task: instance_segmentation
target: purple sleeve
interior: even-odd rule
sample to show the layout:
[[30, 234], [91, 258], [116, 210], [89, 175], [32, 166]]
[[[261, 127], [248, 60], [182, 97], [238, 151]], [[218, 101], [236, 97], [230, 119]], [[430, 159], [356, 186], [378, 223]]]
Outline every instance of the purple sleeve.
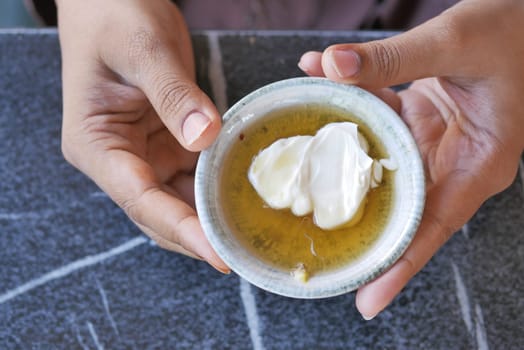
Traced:
[[[438, 14], [459, 0], [341, 0], [249, 0], [242, 1], [234, 0], [179, 0], [175, 1], [182, 11], [190, 29], [270, 29], [293, 30], [309, 29], [320, 30], [357, 30], [361, 29], [396, 30], [406, 29], [419, 24]], [[53, 26], [57, 24], [56, 6], [53, 0], [24, 0], [28, 8], [42, 23]]]

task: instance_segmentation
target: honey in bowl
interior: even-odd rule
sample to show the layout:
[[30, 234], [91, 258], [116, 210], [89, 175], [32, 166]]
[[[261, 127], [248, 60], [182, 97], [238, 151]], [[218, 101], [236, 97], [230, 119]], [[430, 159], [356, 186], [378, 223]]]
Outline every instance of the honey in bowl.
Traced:
[[335, 107], [317, 104], [304, 104], [281, 108], [271, 112], [263, 118], [242, 130], [238, 138], [229, 148], [223, 162], [219, 182], [222, 214], [236, 239], [254, 256], [275, 268], [291, 272], [302, 268], [311, 276], [334, 270], [354, 261], [370, 249], [379, 237], [389, 218], [394, 196], [392, 172], [384, 171], [382, 182], [377, 188], [370, 189], [365, 200], [364, 214], [358, 223], [352, 226], [333, 230], [323, 230], [316, 226], [311, 215], [299, 217], [292, 214], [290, 210], [275, 210], [266, 205], [248, 180], [248, 170], [254, 157], [262, 150], [278, 139], [299, 135], [313, 135], [325, 125], [334, 122], [349, 121], [357, 124], [360, 132], [369, 144], [369, 156], [375, 159], [390, 158], [383, 146], [377, 138], [362, 121], [346, 111]]

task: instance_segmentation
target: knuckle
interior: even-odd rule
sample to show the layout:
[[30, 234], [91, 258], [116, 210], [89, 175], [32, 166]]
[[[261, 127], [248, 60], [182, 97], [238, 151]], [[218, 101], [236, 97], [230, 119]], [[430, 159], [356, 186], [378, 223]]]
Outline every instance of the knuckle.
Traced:
[[173, 244], [165, 239], [157, 235], [153, 236], [151, 236], [157, 246], [165, 250], [171, 251], [175, 251], [174, 247], [173, 249]]
[[444, 245], [454, 233], [458, 230], [461, 225], [452, 225], [457, 227], [456, 229], [449, 224], [447, 224], [439, 217], [435, 214], [431, 215], [428, 215], [428, 219], [433, 228], [432, 232], [435, 234], [435, 238], [437, 241], [437, 246], [440, 247]]
[[379, 76], [383, 80], [387, 82], [394, 80], [396, 76], [398, 76], [400, 69], [400, 52], [396, 45], [388, 44], [378, 41], [371, 45], [371, 56], [377, 72]]
[[138, 225], [141, 225], [143, 220], [142, 219], [140, 214], [140, 210], [137, 207], [137, 200], [133, 198], [127, 199], [118, 199], [117, 197], [116, 201], [118, 205], [122, 208], [125, 213], [130, 219], [132, 221]]
[[170, 229], [168, 233], [168, 238], [170, 241], [175, 243], [186, 249], [190, 248], [185, 239], [185, 235], [183, 233], [187, 223], [190, 218], [190, 216], [184, 216], [183, 218], [176, 222], [176, 223], [173, 228]]
[[158, 235], [150, 235], [151, 237], [154, 241], [157, 246], [165, 250], [166, 250], [178, 253], [194, 258], [201, 259], [199, 256], [181, 246], [180, 244], [173, 242], [170, 241], [165, 238]]
[[196, 93], [196, 88], [191, 84], [180, 77], [171, 73], [166, 74], [160, 74], [156, 79], [155, 83], [157, 92], [159, 96], [159, 104], [158, 106], [160, 114], [166, 117], [173, 116], [183, 108], [184, 103], [188, 100], [190, 96]]
[[187, 251], [188, 252], [193, 252], [192, 245], [188, 235], [193, 234], [191, 225], [192, 213], [188, 211], [186, 212], [182, 211], [177, 213], [179, 217], [173, 224], [166, 227], [163, 231], [158, 233], [166, 248], [165, 249], [173, 250], [179, 252]]
[[141, 227], [141, 228], [154, 242], [157, 246], [165, 250], [173, 251], [177, 251], [178, 244], [174, 243], [173, 243], [157, 233], [147, 228]]
[[146, 189], [139, 194], [134, 196], [126, 197], [113, 194], [114, 200], [122, 209], [129, 218], [132, 221], [144, 232], [154, 240], [161, 248], [181, 252], [186, 250], [191, 252], [191, 245], [187, 235], [191, 233], [191, 224], [192, 214], [189, 208], [187, 211], [181, 210], [175, 214], [179, 219], [169, 223], [151, 222], [151, 217], [147, 215], [146, 204], [151, 202], [152, 198], [148, 198], [162, 191], [157, 185]]
[[116, 196], [115, 200], [117, 203], [123, 210], [130, 219], [138, 225], [148, 227], [148, 224], [141, 204], [146, 198], [148, 196], [159, 190], [155, 187], [152, 187], [140, 192], [138, 195], [127, 197]]
[[414, 276], [420, 269], [417, 265], [412, 257], [408, 255], [404, 254], [399, 260], [399, 263], [404, 263], [404, 264], [408, 271], [408, 275], [410, 276]]
[[170, 225], [164, 227], [163, 232], [156, 232], [159, 236], [160, 240], [164, 240], [163, 244], [167, 247], [169, 246], [171, 248], [165, 248], [171, 250], [176, 250], [172, 247], [174, 246], [178, 247], [178, 251], [181, 248], [187, 249], [188, 247], [185, 236], [185, 230], [187, 222], [188, 217], [183, 212], [179, 212], [176, 216], [180, 215], [180, 218]]

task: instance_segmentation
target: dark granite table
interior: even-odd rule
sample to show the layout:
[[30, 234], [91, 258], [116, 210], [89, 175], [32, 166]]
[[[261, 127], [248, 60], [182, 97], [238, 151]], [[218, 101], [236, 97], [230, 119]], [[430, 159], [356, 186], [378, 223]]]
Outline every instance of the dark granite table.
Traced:
[[[63, 160], [60, 149], [61, 98], [60, 59], [57, 36], [54, 31], [3, 31], [0, 37], [0, 349], [394, 349], [524, 349], [524, 204], [522, 169], [511, 187], [487, 202], [470, 222], [447, 243], [420, 274], [416, 276], [389, 308], [372, 321], [363, 321], [354, 306], [354, 294], [323, 300], [310, 301], [289, 299], [268, 293], [251, 286], [234, 275], [222, 276], [203, 263], [162, 250], [150, 242], [97, 187]], [[194, 39], [200, 84], [222, 108], [263, 84], [301, 74], [295, 65], [302, 51], [320, 49], [334, 42], [369, 40], [382, 34], [360, 33], [242, 33], [212, 32], [195, 34]]]

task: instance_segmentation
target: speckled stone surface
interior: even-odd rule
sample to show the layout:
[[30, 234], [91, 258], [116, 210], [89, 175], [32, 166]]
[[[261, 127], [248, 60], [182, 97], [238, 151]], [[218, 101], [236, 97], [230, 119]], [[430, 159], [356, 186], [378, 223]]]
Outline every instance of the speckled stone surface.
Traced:
[[[520, 173], [511, 188], [487, 201], [466, 227], [455, 235], [411, 282], [388, 309], [371, 321], [363, 321], [354, 306], [354, 294], [323, 300], [305, 301], [276, 296], [243, 283], [234, 275], [222, 276], [203, 263], [161, 250], [144, 238], [119, 209], [89, 180], [66, 163], [60, 152], [61, 94], [59, 45], [56, 33], [52, 31], [0, 32], [0, 304], [0, 349], [380, 349], [522, 349], [524, 342], [524, 194]], [[301, 75], [295, 65], [302, 51], [322, 48], [334, 42], [369, 40], [382, 34], [358, 33], [230, 33], [213, 33], [221, 50], [227, 93], [227, 103], [231, 104], [252, 90], [271, 81]], [[216, 62], [216, 52], [210, 49], [206, 32], [194, 35], [199, 84], [211, 95], [213, 90], [208, 74], [210, 62]]]

